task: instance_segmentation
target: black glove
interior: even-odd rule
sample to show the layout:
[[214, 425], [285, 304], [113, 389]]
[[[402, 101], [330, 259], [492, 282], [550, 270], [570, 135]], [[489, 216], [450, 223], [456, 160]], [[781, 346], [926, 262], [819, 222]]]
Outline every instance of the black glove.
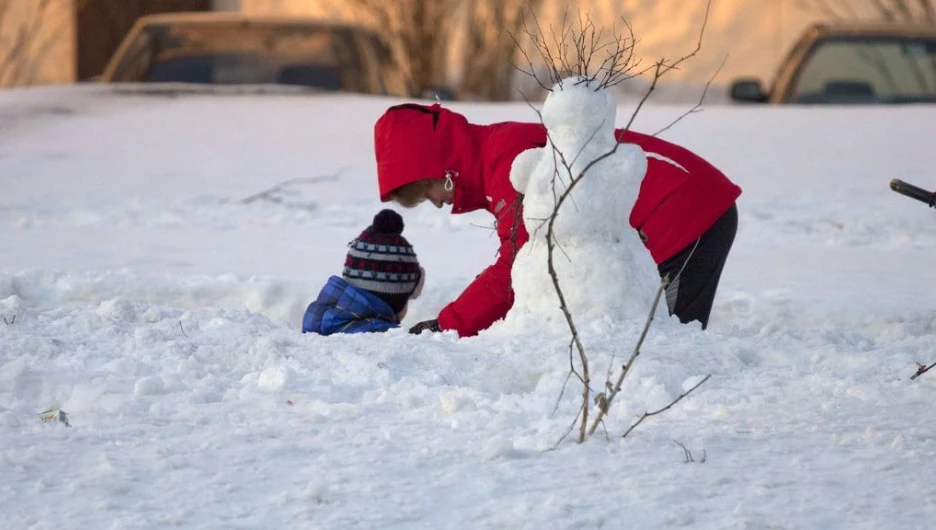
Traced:
[[427, 330], [431, 332], [441, 332], [437, 319], [432, 319], [424, 321], [418, 323], [411, 328], [410, 327], [409, 333], [414, 334], [419, 334], [422, 332]]

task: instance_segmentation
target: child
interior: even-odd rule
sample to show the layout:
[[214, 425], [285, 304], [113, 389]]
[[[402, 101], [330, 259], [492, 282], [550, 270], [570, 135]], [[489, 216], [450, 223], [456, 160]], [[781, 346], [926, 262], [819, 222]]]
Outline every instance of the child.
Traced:
[[302, 331], [325, 335], [340, 333], [381, 332], [397, 327], [406, 313], [408, 301], [417, 298], [421, 292], [424, 279], [424, 270], [420, 267], [412, 247], [401, 234], [404, 226], [401, 215], [386, 208], [376, 215], [372, 224], [350, 243], [342, 276], [331, 276], [315, 301], [309, 305], [303, 319]]

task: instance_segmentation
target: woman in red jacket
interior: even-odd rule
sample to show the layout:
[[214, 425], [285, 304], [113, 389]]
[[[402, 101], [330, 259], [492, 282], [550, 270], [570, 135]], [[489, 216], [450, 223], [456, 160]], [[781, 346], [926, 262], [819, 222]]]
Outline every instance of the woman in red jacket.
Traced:
[[[487, 125], [470, 124], [464, 116], [437, 105], [404, 104], [389, 108], [375, 125], [375, 146], [380, 197], [383, 202], [394, 201], [409, 208], [427, 199], [439, 208], [448, 203], [454, 215], [484, 208], [494, 216], [500, 243], [497, 261], [479, 274], [458, 298], [443, 308], [436, 319], [418, 323], [410, 332], [456, 330], [461, 337], [473, 336], [505, 316], [513, 304], [510, 271], [516, 253], [529, 238], [518, 211], [518, 194], [509, 179], [513, 159], [527, 149], [546, 146], [546, 130], [541, 123], [504, 122]], [[630, 218], [630, 225], [639, 231], [662, 276], [667, 283], [666, 296], [670, 314], [676, 314], [683, 323], [698, 319], [706, 328], [718, 281], [737, 229], [736, 199], [742, 191], [713, 166], [686, 149], [653, 137], [630, 131], [617, 130], [618, 141], [639, 145], [648, 156], [648, 168]]]

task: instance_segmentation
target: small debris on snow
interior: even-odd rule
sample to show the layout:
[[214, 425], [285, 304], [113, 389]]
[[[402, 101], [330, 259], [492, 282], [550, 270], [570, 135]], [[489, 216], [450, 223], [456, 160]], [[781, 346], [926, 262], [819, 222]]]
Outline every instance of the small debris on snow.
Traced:
[[53, 408], [37, 414], [44, 423], [49, 423], [57, 421], [64, 424], [67, 428], [71, 426], [68, 420], [67, 413], [57, 408]]

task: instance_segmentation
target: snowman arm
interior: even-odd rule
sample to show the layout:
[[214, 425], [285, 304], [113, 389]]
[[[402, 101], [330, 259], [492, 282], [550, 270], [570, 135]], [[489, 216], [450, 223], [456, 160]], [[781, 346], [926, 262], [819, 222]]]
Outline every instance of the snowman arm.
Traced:
[[525, 193], [532, 173], [542, 157], [545, 150], [544, 148], [532, 148], [522, 152], [513, 160], [510, 170], [510, 182], [514, 189], [521, 194]]

